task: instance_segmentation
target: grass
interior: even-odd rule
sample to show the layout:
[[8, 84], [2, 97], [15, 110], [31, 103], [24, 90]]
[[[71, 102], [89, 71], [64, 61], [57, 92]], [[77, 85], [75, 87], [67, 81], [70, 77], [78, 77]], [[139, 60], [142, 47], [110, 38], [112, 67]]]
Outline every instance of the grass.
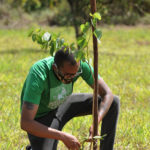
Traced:
[[[115, 144], [115, 150], [150, 150], [150, 144], [149, 140], [150, 134], [150, 82], [150, 31], [149, 27], [116, 27], [110, 26], [102, 28], [103, 34], [102, 43], [99, 49], [99, 72], [114, 94], [120, 96], [121, 106]], [[0, 108], [0, 150], [24, 150], [26, 145], [28, 144], [26, 133], [20, 129], [20, 95], [23, 84], [29, 69], [33, 63], [42, 58], [49, 56], [48, 52], [46, 53], [40, 49], [40, 48], [37, 44], [32, 42], [31, 39], [27, 37], [28, 32], [27, 28], [23, 30], [0, 30], [0, 95], [1, 99]], [[67, 124], [63, 130], [74, 135], [81, 140], [83, 137], [88, 136], [88, 131], [92, 121], [91, 115], [90, 116], [82, 117], [75, 118]], [[64, 38], [70, 42], [74, 40], [74, 30], [71, 28], [65, 28], [51, 27], [53, 28], [45, 28], [52, 32], [62, 33]], [[85, 92], [91, 93], [92, 91], [80, 78], [75, 85], [74, 92], [80, 93]], [[60, 141], [58, 149], [65, 150], [65, 146]], [[92, 43], [89, 48], [92, 49]], [[90, 55], [92, 58], [92, 51]]]

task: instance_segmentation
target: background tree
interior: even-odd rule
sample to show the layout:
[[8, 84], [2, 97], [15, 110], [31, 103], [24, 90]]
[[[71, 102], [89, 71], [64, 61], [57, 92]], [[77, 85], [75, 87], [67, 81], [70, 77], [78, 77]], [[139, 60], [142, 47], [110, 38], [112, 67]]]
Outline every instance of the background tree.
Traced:
[[[88, 0], [81, 0], [83, 1], [75, 0], [23, 0], [0, 0], [1, 3], [9, 5], [18, 9], [18, 7], [22, 8], [25, 12], [30, 13], [38, 11], [37, 13], [39, 14], [39, 12], [44, 11], [49, 8], [49, 14], [54, 14], [51, 16], [47, 17], [45, 16], [49, 25], [61, 25], [59, 26], [73, 25], [75, 30], [76, 36], [77, 39], [80, 35], [79, 25], [89, 20], [90, 5], [90, 1]], [[150, 1], [148, 0], [135, 0], [137, 1], [129, 0], [97, 0], [97, 9], [98, 11], [101, 15], [103, 19], [102, 24], [117, 24], [134, 25], [141, 20], [141, 17], [145, 17], [148, 13], [150, 17]], [[2, 11], [0, 9], [0, 12], [7, 10], [3, 9]], [[150, 18], [146, 20], [150, 20]]]

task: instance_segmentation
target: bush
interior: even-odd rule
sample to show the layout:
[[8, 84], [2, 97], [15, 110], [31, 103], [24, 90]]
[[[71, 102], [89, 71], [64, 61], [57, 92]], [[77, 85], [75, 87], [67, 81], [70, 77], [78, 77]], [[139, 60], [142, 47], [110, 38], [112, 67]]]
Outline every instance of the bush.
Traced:
[[150, 14], [147, 13], [145, 16], [141, 17], [138, 21], [138, 23], [146, 25], [150, 25]]

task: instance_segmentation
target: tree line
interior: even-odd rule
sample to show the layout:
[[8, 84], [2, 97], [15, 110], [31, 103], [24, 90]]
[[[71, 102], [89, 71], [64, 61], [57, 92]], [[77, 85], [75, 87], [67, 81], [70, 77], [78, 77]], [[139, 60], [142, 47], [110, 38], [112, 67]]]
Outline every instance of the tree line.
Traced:
[[[56, 15], [54, 15], [52, 22], [57, 25], [73, 25], [75, 29], [77, 38], [80, 35], [79, 30], [79, 26], [80, 24], [85, 22], [89, 19], [90, 5], [90, 0], [0, 0], [0, 4], [6, 3], [12, 7], [15, 8], [21, 7], [25, 12], [30, 13], [43, 10], [48, 9], [52, 10], [54, 8], [58, 9]], [[97, 0], [97, 10], [101, 15], [103, 19], [102, 18], [102, 23], [111, 24], [119, 24], [134, 25], [140, 17], [142, 17], [150, 13], [150, 0]], [[65, 6], [60, 4], [65, 3]]]

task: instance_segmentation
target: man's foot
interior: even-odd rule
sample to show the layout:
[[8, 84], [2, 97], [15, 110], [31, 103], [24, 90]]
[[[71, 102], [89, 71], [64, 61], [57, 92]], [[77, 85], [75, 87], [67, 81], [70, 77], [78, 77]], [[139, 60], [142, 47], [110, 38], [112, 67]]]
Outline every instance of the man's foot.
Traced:
[[32, 150], [31, 145], [27, 145], [29, 146], [26, 146], [26, 150]]

